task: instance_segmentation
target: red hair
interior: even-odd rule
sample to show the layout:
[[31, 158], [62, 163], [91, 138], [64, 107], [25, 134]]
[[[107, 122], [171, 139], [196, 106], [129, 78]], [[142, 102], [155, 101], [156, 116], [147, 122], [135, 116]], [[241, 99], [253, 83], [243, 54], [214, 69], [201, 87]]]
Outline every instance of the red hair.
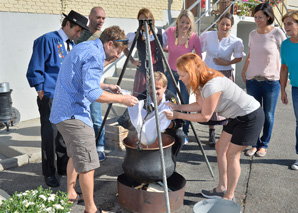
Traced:
[[193, 92], [200, 87], [203, 87], [207, 82], [216, 77], [223, 77], [224, 75], [220, 72], [213, 69], [207, 66], [197, 54], [192, 53], [188, 53], [179, 57], [176, 62], [176, 66], [178, 70], [183, 71], [188, 73], [190, 77], [190, 88], [188, 88], [189, 92]]

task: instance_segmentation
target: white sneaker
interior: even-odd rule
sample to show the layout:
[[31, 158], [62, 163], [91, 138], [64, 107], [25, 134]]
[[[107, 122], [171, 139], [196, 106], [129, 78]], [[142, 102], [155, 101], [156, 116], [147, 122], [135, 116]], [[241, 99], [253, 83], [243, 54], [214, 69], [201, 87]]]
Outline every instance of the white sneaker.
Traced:
[[295, 163], [291, 165], [291, 168], [294, 170], [298, 170], [298, 161], [297, 159]]

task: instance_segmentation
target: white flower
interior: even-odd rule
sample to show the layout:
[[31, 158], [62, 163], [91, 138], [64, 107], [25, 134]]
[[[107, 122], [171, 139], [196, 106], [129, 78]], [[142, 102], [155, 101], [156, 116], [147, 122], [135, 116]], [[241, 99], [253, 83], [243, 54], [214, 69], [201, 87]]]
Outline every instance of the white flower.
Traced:
[[[25, 192], [17, 193], [17, 192], [13, 195], [14, 196], [9, 198], [6, 202], [9, 202], [9, 206], [7, 206], [7, 208], [16, 207], [16, 208], [13, 213], [19, 213], [26, 212], [26, 207], [28, 212], [30, 208], [30, 207], [34, 206], [34, 208], [39, 210], [36, 212], [44, 213], [48, 212], [49, 213], [54, 213], [61, 210], [66, 212], [67, 211], [70, 213], [70, 206], [68, 202], [67, 201], [67, 196], [64, 192], [60, 192], [55, 194], [53, 194], [51, 190], [43, 189], [40, 187], [36, 190], [26, 190]], [[0, 211], [4, 210], [5, 213], [9, 211], [5, 211], [6, 209], [1, 209]], [[32, 202], [37, 199], [39, 201], [35, 202]], [[16, 203], [14, 199], [12, 199], [16, 197]], [[21, 201], [21, 206], [20, 204]]]
[[55, 213], [55, 209], [51, 208], [53, 207], [49, 207], [45, 209], [45, 211], [51, 213]]
[[64, 209], [60, 204], [55, 204], [52, 206], [56, 209], [62, 209], [60, 210]]
[[55, 195], [51, 194], [49, 198], [48, 196], [48, 201], [54, 201], [55, 199]]
[[28, 206], [28, 202], [29, 201], [26, 200], [22, 201], [22, 204], [25, 205], [26, 208], [28, 208], [29, 204]]
[[45, 202], [47, 200], [46, 196], [42, 195], [39, 195], [39, 198], [42, 198]]
[[41, 210], [42, 213], [46, 207], [44, 204], [40, 204], [36, 206], [39, 207], [37, 208]]
[[27, 208], [31, 205], [32, 205], [36, 204], [33, 202], [29, 202], [26, 200], [22, 202], [25, 206]]

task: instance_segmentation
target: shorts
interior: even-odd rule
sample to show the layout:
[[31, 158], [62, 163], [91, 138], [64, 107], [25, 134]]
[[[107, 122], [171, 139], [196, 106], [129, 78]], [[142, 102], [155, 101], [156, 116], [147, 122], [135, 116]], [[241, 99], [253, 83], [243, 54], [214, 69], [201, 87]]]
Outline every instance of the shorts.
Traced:
[[265, 118], [263, 109], [260, 106], [258, 109], [244, 116], [239, 116], [234, 119], [229, 119], [229, 120], [228, 124], [224, 126], [223, 131], [228, 132], [226, 133], [232, 134], [231, 143], [238, 145], [245, 146], [252, 146], [256, 145], [258, 139], [263, 126]]
[[70, 119], [61, 122], [56, 125], [63, 138], [65, 142], [68, 156], [72, 159], [75, 170], [79, 173], [83, 172], [87, 172], [95, 169], [100, 166], [99, 160], [96, 148], [95, 140], [94, 129], [86, 124], [82, 121], [77, 119]]

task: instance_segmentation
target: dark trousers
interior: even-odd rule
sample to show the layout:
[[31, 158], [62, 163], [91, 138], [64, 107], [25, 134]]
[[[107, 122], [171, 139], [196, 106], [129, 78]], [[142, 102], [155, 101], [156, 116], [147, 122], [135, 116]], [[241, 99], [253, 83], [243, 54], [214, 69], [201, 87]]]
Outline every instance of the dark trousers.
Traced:
[[172, 147], [172, 152], [175, 157], [176, 158], [182, 148], [183, 145], [185, 140], [185, 136], [184, 132], [180, 129], [166, 129], [165, 135], [166, 134], [167, 134], [173, 137], [174, 137], [175, 141], [174, 145]]
[[44, 176], [54, 176], [56, 171], [55, 162], [55, 154], [57, 157], [57, 170], [60, 175], [66, 173], [66, 169], [68, 160], [68, 156], [67, 156], [65, 143], [61, 135], [58, 131], [55, 125], [50, 122], [49, 119], [52, 103], [52, 99], [46, 96], [45, 95], [41, 101], [37, 96], [37, 102], [40, 114], [41, 130], [41, 140], [42, 162], [42, 171]]

